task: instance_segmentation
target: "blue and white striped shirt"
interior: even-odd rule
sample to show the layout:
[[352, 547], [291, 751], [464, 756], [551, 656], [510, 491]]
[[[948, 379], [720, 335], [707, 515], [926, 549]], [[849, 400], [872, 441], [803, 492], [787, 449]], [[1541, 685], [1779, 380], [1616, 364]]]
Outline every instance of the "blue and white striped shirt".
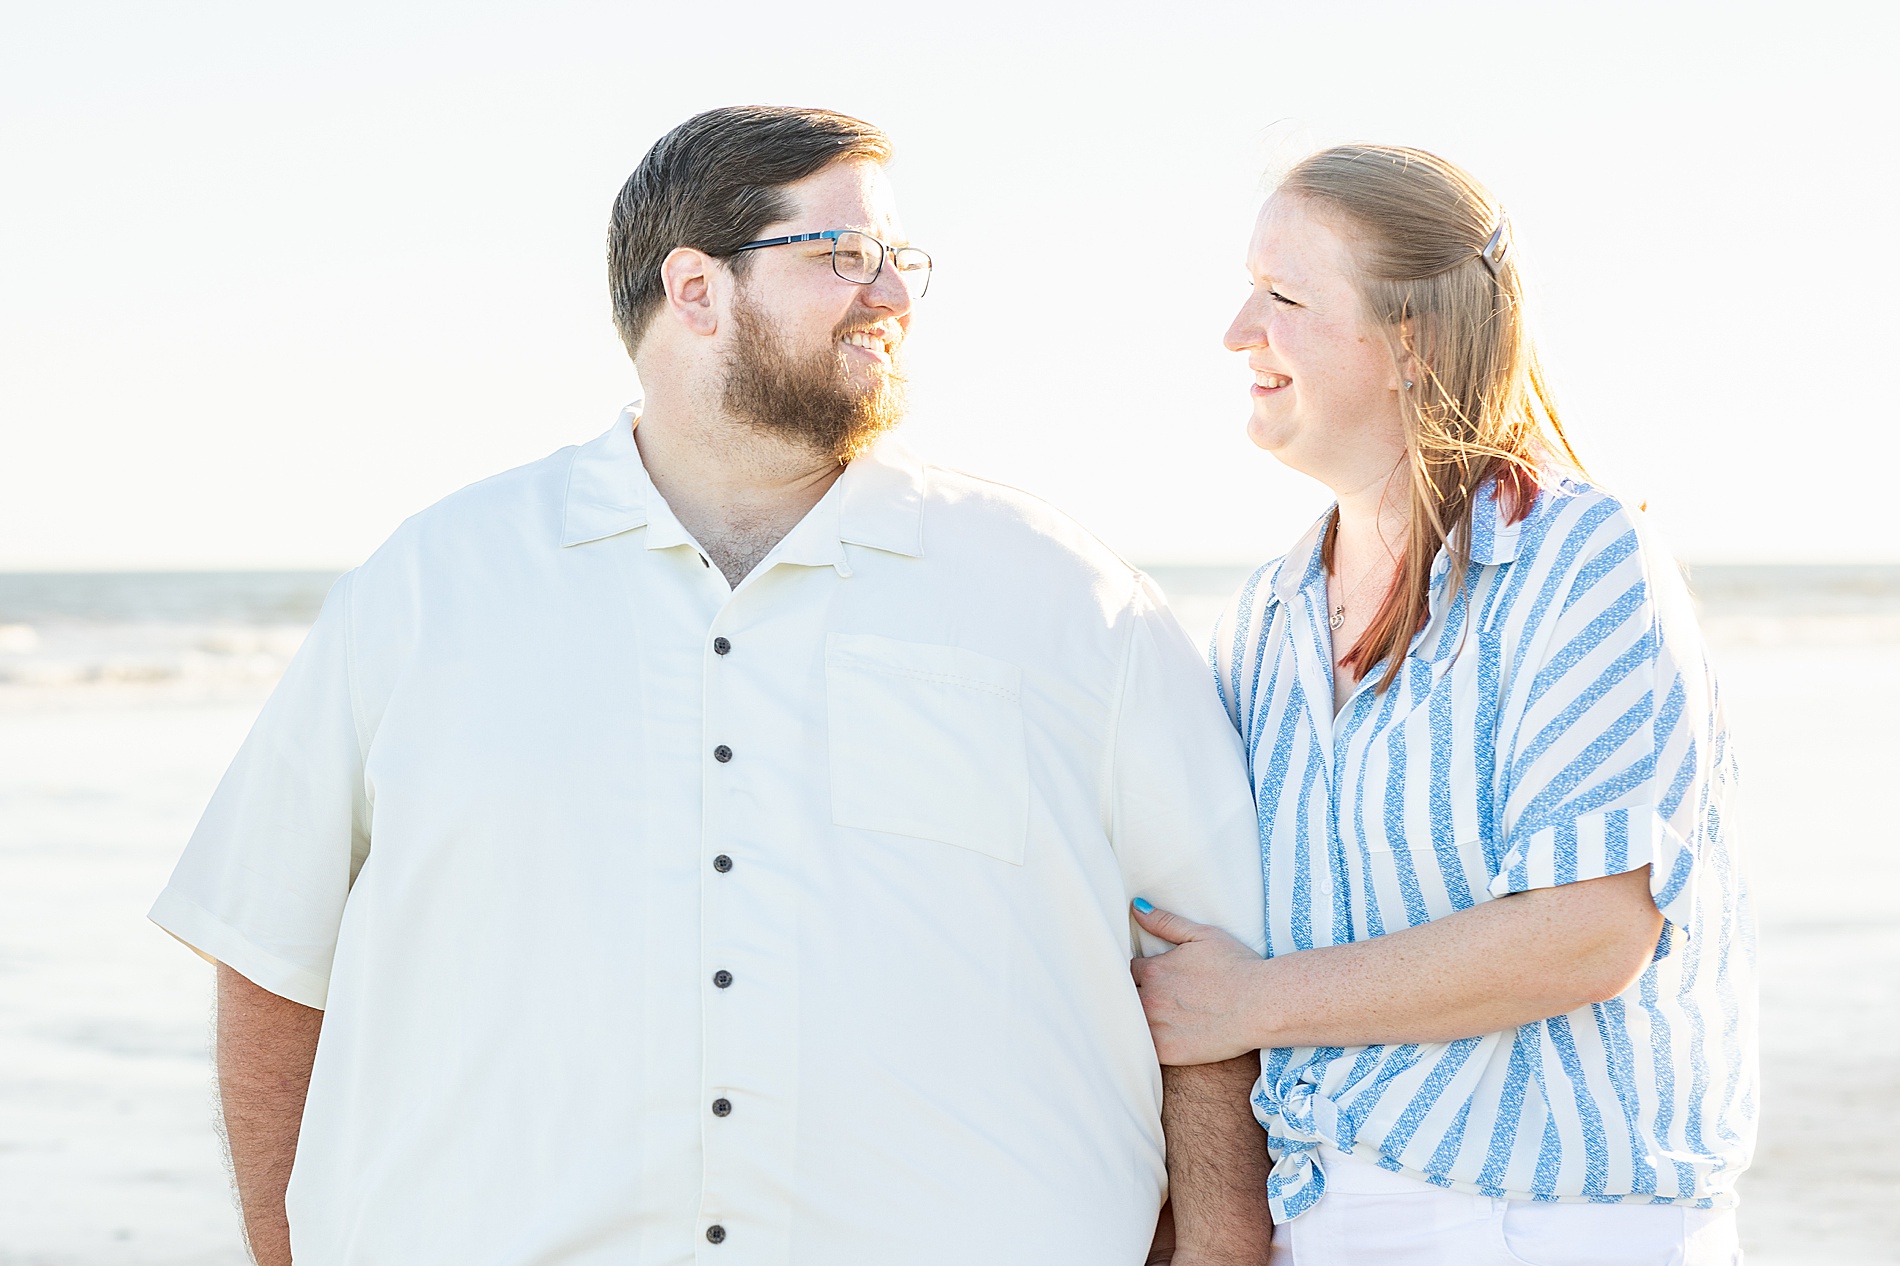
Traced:
[[1322, 1141], [1439, 1186], [1513, 1199], [1730, 1205], [1753, 1145], [1757, 1099], [1753, 922], [1733, 836], [1734, 756], [1683, 578], [1630, 511], [1602, 491], [1569, 481], [1539, 494], [1527, 519], [1507, 527], [1488, 484], [1476, 504], [1465, 586], [1450, 602], [1450, 555], [1441, 551], [1432, 579], [1430, 615], [1388, 693], [1374, 692], [1384, 666], [1370, 672], [1335, 719], [1321, 520], [1286, 557], [1259, 569], [1217, 625], [1211, 654], [1225, 705], [1247, 748], [1259, 812], [1270, 956], [1377, 937], [1517, 892], [1649, 868], [1651, 891], [1666, 921], [1653, 962], [1619, 998], [1515, 1029], [1451, 1042], [1268, 1050], [1253, 1100], [1276, 1160], [1269, 1189], [1276, 1218], [1297, 1217], [1326, 1189], [1314, 1149]]

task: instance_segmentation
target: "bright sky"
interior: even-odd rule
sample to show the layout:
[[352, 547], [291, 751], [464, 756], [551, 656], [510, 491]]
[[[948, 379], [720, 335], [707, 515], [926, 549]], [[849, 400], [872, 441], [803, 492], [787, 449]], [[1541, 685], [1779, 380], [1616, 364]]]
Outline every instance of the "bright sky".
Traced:
[[1218, 341], [1244, 289], [1241, 255], [1266, 172], [1322, 144], [1354, 138], [1422, 145], [1466, 165], [1506, 200], [1533, 280], [1536, 323], [1574, 439], [1601, 480], [1649, 504], [1667, 539], [1689, 560], [1900, 560], [1888, 481], [1900, 452], [1892, 351], [1900, 331], [1892, 58], [1900, 8], [1876, 3], [1587, 4], [1330, 3], [817, 5], [500, 3], [62, 3], [7, 6], [0, 48], [0, 568], [350, 565], [404, 517], [465, 483], [599, 433], [639, 389], [609, 324], [602, 244], [610, 199], [654, 138], [698, 109], [748, 101], [823, 105], [870, 118], [895, 136], [901, 212], [938, 267], [913, 333], [911, 443], [932, 457], [1043, 494], [1138, 561], [1258, 561], [1282, 551], [1327, 498], [1246, 442], [1246, 370]]

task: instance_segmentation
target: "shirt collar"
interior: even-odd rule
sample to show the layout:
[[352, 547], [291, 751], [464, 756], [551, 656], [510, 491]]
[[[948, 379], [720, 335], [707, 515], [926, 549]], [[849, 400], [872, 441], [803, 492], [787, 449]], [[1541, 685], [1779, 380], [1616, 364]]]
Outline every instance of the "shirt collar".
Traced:
[[1499, 565], [1514, 562], [1518, 554], [1520, 532], [1526, 520], [1505, 524], [1504, 512], [1497, 495], [1498, 483], [1495, 477], [1485, 481], [1475, 493], [1471, 526], [1471, 560], [1480, 565]]
[[1322, 555], [1322, 545], [1334, 510], [1330, 508], [1312, 524], [1281, 561], [1272, 583], [1272, 601], [1289, 602], [1301, 591], [1316, 583], [1322, 586], [1319, 602], [1324, 607], [1325, 568]]
[[895, 436], [887, 435], [851, 463], [839, 480], [838, 537], [842, 542], [911, 557], [923, 557], [924, 462]]
[[[843, 548], [846, 543], [913, 557], [923, 556], [924, 463], [906, 446], [888, 434], [850, 464], [838, 481], [775, 551], [780, 561], [809, 565], [834, 565], [849, 575]], [[692, 542], [648, 477], [632, 435], [641, 410], [638, 400], [624, 408], [611, 429], [577, 450], [570, 472], [561, 539], [562, 546], [582, 545], [643, 526], [649, 530], [648, 548], [664, 548]]]
[[[1504, 513], [1497, 496], [1497, 479], [1487, 479], [1475, 493], [1471, 526], [1471, 561], [1482, 566], [1507, 564], [1516, 561], [1524, 519], [1508, 525], [1504, 520]], [[1286, 602], [1311, 585], [1324, 583], [1325, 575], [1321, 546], [1334, 509], [1329, 507], [1292, 547], [1282, 561], [1273, 580], [1271, 601]], [[1450, 568], [1450, 553], [1441, 547], [1432, 569], [1432, 610], [1435, 615]]]
[[570, 468], [561, 539], [563, 547], [587, 543], [647, 525], [649, 497], [657, 501], [632, 438], [641, 403], [637, 401], [624, 408], [609, 431], [578, 448]]

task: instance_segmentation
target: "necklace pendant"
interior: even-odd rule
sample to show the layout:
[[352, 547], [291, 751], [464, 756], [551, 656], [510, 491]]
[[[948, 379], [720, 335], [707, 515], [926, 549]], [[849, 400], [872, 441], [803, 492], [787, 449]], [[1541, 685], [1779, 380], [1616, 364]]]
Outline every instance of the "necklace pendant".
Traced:
[[1331, 615], [1329, 621], [1329, 626], [1331, 630], [1336, 631], [1341, 627], [1344, 621], [1345, 609], [1343, 605], [1336, 608]]

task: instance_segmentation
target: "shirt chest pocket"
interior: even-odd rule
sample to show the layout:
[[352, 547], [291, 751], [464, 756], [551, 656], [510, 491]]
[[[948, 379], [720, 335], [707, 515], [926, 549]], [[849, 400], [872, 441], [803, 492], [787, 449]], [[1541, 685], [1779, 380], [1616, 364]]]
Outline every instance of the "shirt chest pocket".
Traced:
[[1021, 673], [1017, 666], [955, 647], [905, 642], [876, 636], [833, 633], [826, 640], [826, 677], [832, 817], [836, 825], [944, 842], [1018, 865], [1023, 861], [1028, 819], [1029, 793], [1025, 727], [1020, 699]]

